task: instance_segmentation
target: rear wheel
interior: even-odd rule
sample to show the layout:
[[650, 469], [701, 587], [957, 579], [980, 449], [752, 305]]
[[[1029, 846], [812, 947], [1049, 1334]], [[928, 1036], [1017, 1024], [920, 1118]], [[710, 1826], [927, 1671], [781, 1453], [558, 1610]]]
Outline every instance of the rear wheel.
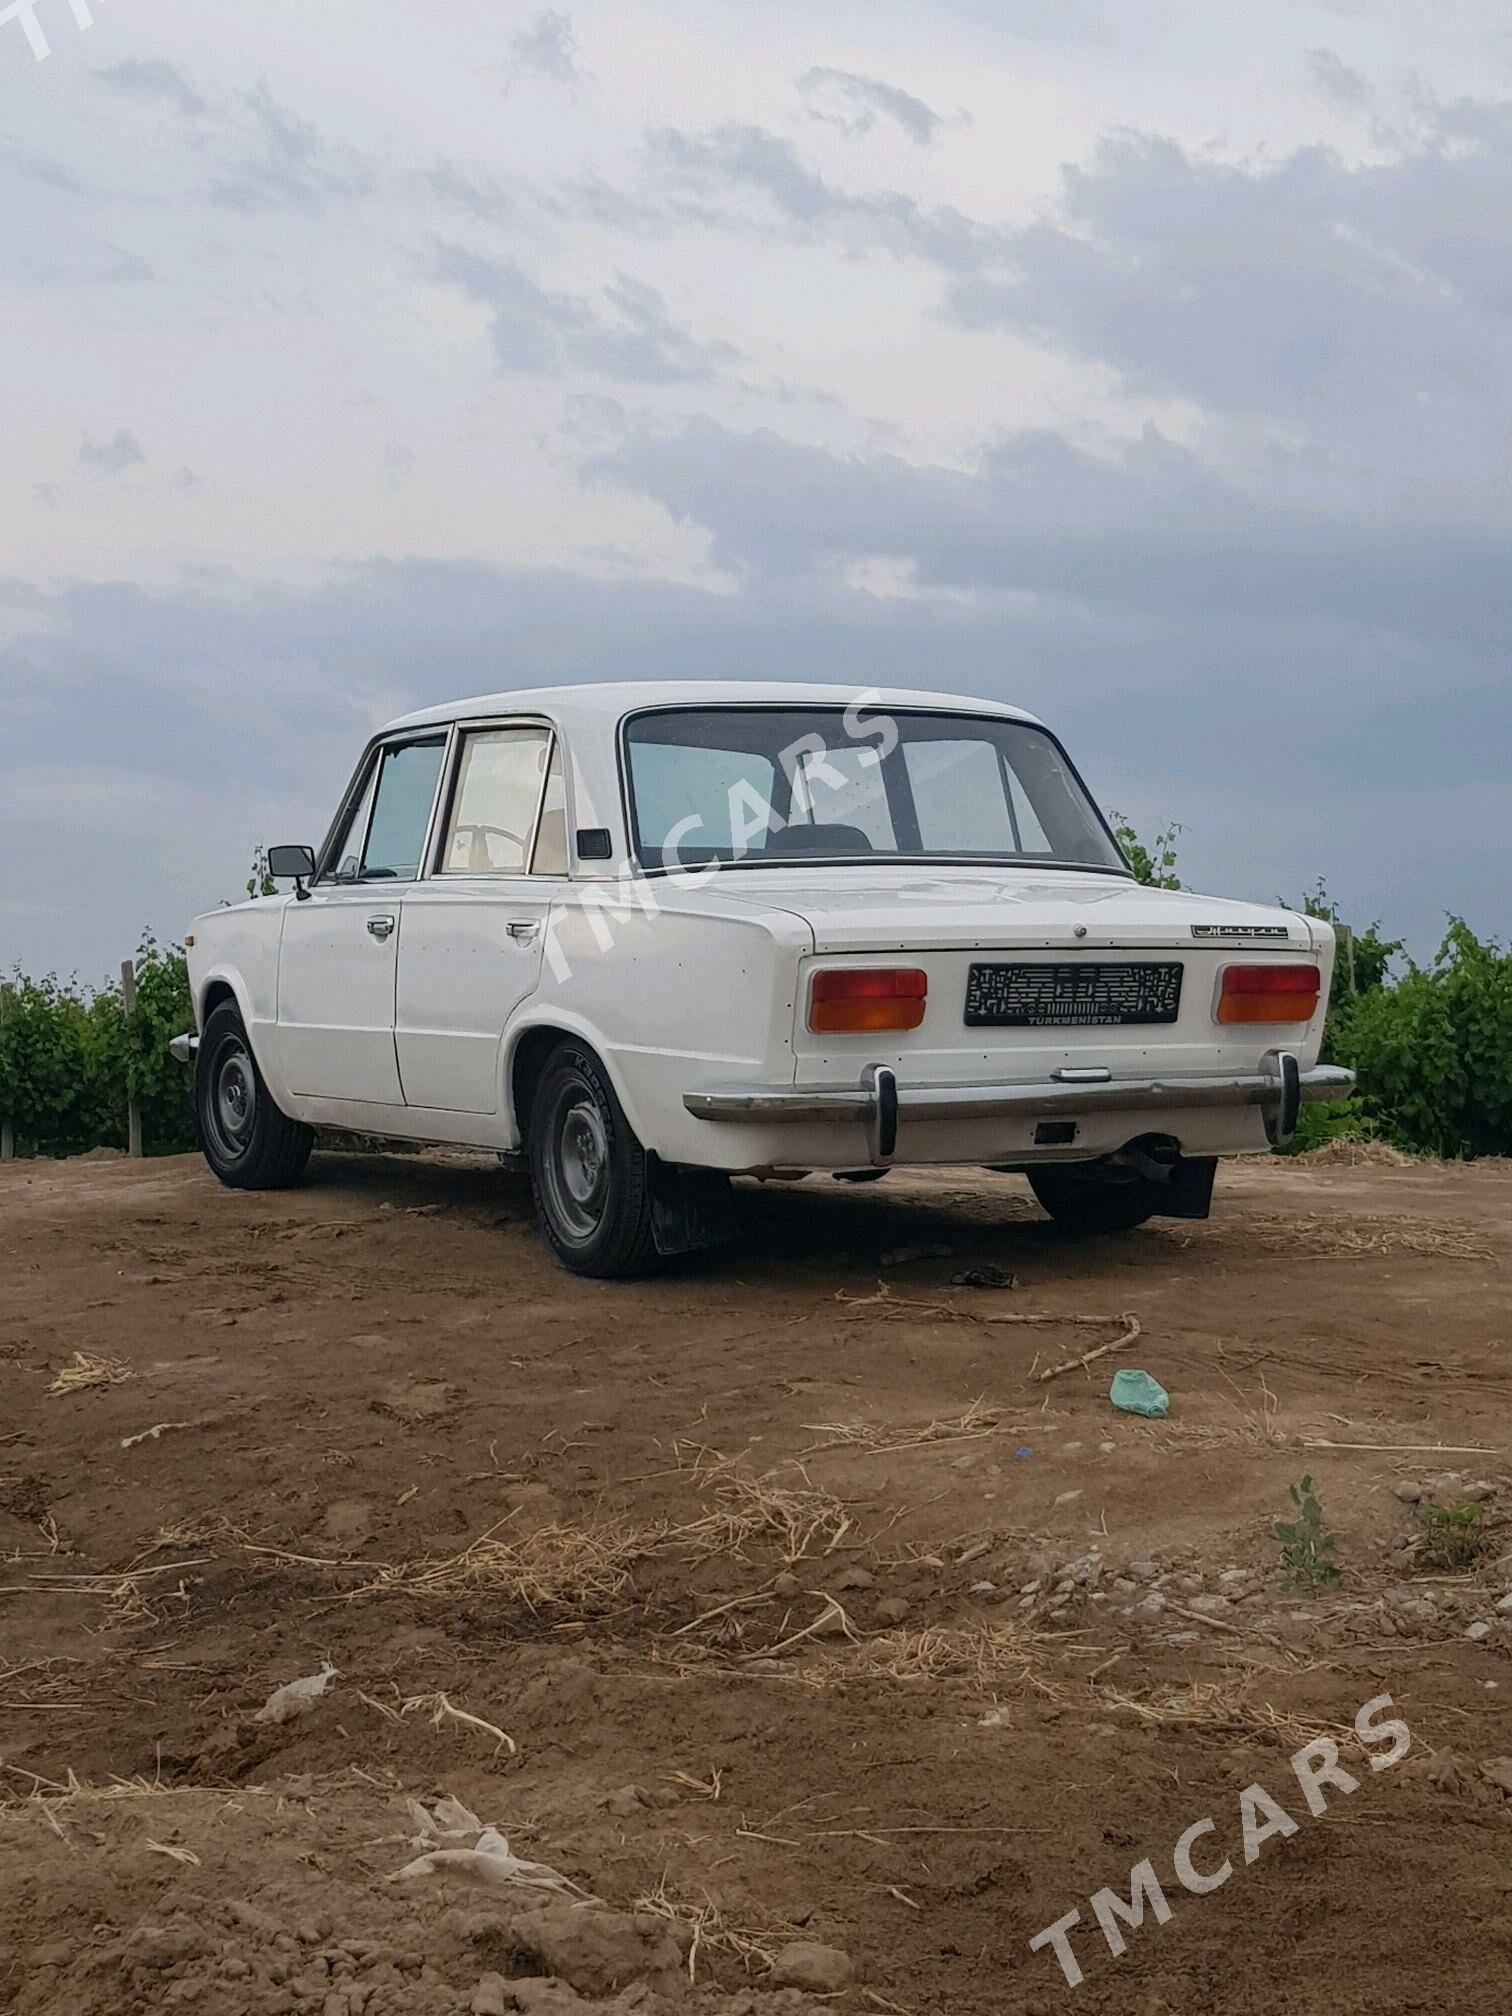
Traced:
[[653, 1272], [659, 1261], [653, 1233], [650, 1158], [632, 1130], [599, 1059], [583, 1045], [569, 1040], [560, 1044], [549, 1056], [532, 1096], [530, 1112], [530, 1161], [540, 1227], [556, 1258], [572, 1272], [598, 1278], [631, 1278]]
[[1068, 1233], [1090, 1235], [1124, 1232], [1137, 1228], [1158, 1211], [1162, 1202], [1161, 1186], [1135, 1173], [1111, 1170], [1102, 1164], [1051, 1164], [1025, 1172], [1040, 1206]]
[[235, 1188], [266, 1189], [288, 1187], [298, 1180], [308, 1161], [313, 1143], [313, 1130], [288, 1118], [275, 1104], [259, 1069], [238, 1010], [229, 1000], [216, 1007], [207, 1018], [197, 1054], [195, 1097], [201, 1145], [210, 1168], [222, 1183]]

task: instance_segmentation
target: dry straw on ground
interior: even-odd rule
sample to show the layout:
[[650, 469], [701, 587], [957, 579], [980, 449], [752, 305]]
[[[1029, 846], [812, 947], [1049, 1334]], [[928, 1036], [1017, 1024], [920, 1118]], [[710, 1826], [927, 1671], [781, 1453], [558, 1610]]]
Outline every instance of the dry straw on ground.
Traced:
[[710, 1510], [698, 1519], [672, 1530], [666, 1537], [705, 1558], [716, 1555], [742, 1556], [758, 1545], [775, 1546], [785, 1564], [833, 1554], [852, 1529], [852, 1519], [841, 1499], [812, 1483], [799, 1468], [800, 1484], [784, 1483], [771, 1473], [759, 1475], [732, 1466], [719, 1469], [709, 1477], [706, 1494], [711, 1502]]
[[1305, 1167], [1392, 1168], [1414, 1166], [1423, 1159], [1383, 1141], [1340, 1137], [1292, 1158], [1296, 1164]]
[[482, 1717], [456, 1706], [444, 1692], [434, 1692], [405, 1698], [390, 1706], [359, 1690], [358, 1698], [389, 1721], [399, 1723], [407, 1716], [417, 1713], [424, 1715], [433, 1729], [440, 1730], [449, 1726], [479, 1734], [494, 1742], [493, 1756], [518, 1754], [518, 1745], [502, 1728]]
[[1041, 1635], [1006, 1623], [990, 1627], [931, 1627], [884, 1632], [838, 1654], [828, 1663], [830, 1678], [909, 1682], [963, 1679], [988, 1691], [1027, 1683], [1039, 1648], [1048, 1641]]
[[98, 1356], [82, 1351], [76, 1351], [71, 1362], [60, 1369], [48, 1387], [49, 1393], [62, 1394], [123, 1383], [137, 1376], [132, 1367], [119, 1359]]
[[397, 1564], [379, 1564], [353, 1595], [401, 1594], [416, 1598], [452, 1598], [484, 1594], [537, 1611], [555, 1608], [592, 1611], [610, 1607], [627, 1586], [633, 1567], [662, 1543], [665, 1529], [632, 1530], [610, 1526], [591, 1527], [555, 1523], [516, 1535], [503, 1535], [497, 1525], [453, 1555]]
[[1360, 1747], [1349, 1724], [1335, 1725], [1312, 1718], [1305, 1718], [1249, 1696], [1250, 1682], [1196, 1682], [1177, 1692], [1136, 1694], [1110, 1688], [1095, 1690], [1091, 1698], [1100, 1710], [1125, 1712], [1147, 1726], [1178, 1726], [1223, 1737], [1242, 1733], [1293, 1751], [1323, 1735]]
[[915, 1320], [922, 1315], [986, 1326], [1098, 1329], [1112, 1329], [1120, 1333], [1105, 1343], [1033, 1373], [1040, 1384], [1130, 1346], [1142, 1334], [1139, 1319], [1127, 1312], [1116, 1315], [1007, 1311], [983, 1308], [978, 1299], [960, 1304], [896, 1296], [885, 1283], [873, 1294], [861, 1298], [841, 1289], [836, 1296], [850, 1316], [870, 1315]]
[[687, 1947], [687, 1965], [690, 1983], [696, 1984], [702, 1954], [723, 1955], [737, 1960], [747, 1973], [769, 1973], [780, 1950], [800, 1935], [790, 1924], [755, 1926], [733, 1922], [706, 1891], [699, 1903], [676, 1893], [670, 1887], [665, 1871], [653, 1889], [633, 1899], [629, 1909], [668, 1920]]
[[1402, 1217], [1331, 1218], [1312, 1214], [1299, 1218], [1266, 1213], [1250, 1220], [1244, 1227], [1244, 1236], [1269, 1251], [1325, 1258], [1380, 1258], [1404, 1254], [1452, 1260], [1481, 1261], [1493, 1257], [1468, 1226]]
[[869, 1454], [881, 1455], [946, 1443], [985, 1439], [1001, 1431], [1004, 1410], [990, 1406], [980, 1396], [960, 1415], [923, 1424], [904, 1424], [870, 1421], [802, 1424], [806, 1432], [822, 1435], [825, 1439], [806, 1448], [805, 1456], [843, 1448]]

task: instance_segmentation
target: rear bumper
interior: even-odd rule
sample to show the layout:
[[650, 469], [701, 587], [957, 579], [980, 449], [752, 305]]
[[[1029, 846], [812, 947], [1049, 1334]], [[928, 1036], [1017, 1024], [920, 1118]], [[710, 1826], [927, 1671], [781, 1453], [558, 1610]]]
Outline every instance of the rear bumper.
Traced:
[[900, 1126], [914, 1120], [991, 1119], [1075, 1120], [1084, 1116], [1182, 1108], [1261, 1107], [1273, 1145], [1284, 1146], [1293, 1138], [1300, 1104], [1348, 1097], [1355, 1081], [1352, 1071], [1322, 1065], [1303, 1072], [1293, 1052], [1272, 1052], [1258, 1072], [1242, 1074], [1196, 1074], [1119, 1079], [1105, 1073], [1066, 1071], [1045, 1082], [929, 1087], [900, 1085], [889, 1067], [870, 1065], [855, 1088], [715, 1087], [685, 1093], [683, 1104], [695, 1118], [716, 1122], [795, 1122], [854, 1119], [867, 1128], [873, 1161], [887, 1161], [895, 1151]]

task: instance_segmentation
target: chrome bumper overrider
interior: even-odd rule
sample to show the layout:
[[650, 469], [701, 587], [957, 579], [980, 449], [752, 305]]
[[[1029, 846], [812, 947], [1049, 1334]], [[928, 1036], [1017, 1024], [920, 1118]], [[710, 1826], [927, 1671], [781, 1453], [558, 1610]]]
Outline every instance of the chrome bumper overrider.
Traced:
[[721, 1122], [796, 1122], [852, 1119], [863, 1123], [871, 1134], [874, 1160], [894, 1153], [898, 1125], [902, 1120], [1066, 1119], [1154, 1109], [1258, 1106], [1265, 1110], [1268, 1135], [1278, 1147], [1292, 1140], [1301, 1103], [1346, 1098], [1355, 1084], [1353, 1072], [1328, 1065], [1302, 1071], [1293, 1052], [1273, 1052], [1259, 1071], [1241, 1074], [1189, 1074], [1118, 1079], [1106, 1072], [1068, 1070], [1042, 1082], [930, 1087], [901, 1086], [890, 1068], [870, 1065], [855, 1089], [715, 1087], [684, 1094], [684, 1106], [696, 1118]]
[[171, 1039], [167, 1047], [171, 1055], [180, 1063], [188, 1064], [193, 1061], [199, 1046], [199, 1036], [185, 1033]]

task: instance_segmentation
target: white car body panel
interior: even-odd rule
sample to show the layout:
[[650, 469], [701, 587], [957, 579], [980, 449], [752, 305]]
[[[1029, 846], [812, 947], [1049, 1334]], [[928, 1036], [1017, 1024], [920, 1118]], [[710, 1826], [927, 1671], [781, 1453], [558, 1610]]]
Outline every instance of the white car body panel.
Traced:
[[[395, 1055], [394, 1004], [401, 927], [402, 891], [391, 885], [315, 888], [307, 901], [285, 901], [276, 990], [278, 1009], [272, 1040], [280, 1079], [296, 1099], [324, 1097], [402, 1108], [405, 1103]], [[374, 935], [386, 923], [387, 936]]]
[[[512, 1080], [534, 1032], [558, 1030], [596, 1050], [642, 1143], [670, 1163], [724, 1171], [857, 1168], [873, 1158], [861, 1118], [732, 1113], [714, 1120], [689, 1111], [688, 1098], [733, 1087], [760, 1093], [853, 1092], [877, 1066], [893, 1072], [904, 1095], [971, 1087], [1035, 1088], [1067, 1070], [1129, 1080], [1256, 1074], [1282, 1049], [1308, 1073], [1318, 1062], [1334, 947], [1331, 927], [1284, 910], [1143, 887], [1118, 872], [995, 865], [738, 863], [686, 882], [636, 865], [620, 776], [620, 733], [625, 717], [651, 707], [851, 705], [850, 687], [669, 681], [496, 694], [407, 716], [381, 733], [530, 720], [551, 725], [565, 754], [568, 835], [601, 828], [608, 853], [559, 875], [435, 873], [434, 830], [417, 880], [336, 884], [231, 906], [195, 919], [189, 965], [199, 1027], [222, 989], [234, 994], [268, 1085], [285, 1112], [307, 1123], [509, 1151], [521, 1145]], [[1024, 1163], [1112, 1154], [1137, 1134], [1171, 1135], [1193, 1157], [1264, 1151], [1269, 1144], [1262, 1105], [1181, 1099], [1132, 1113], [1095, 1106], [1077, 1116], [1074, 1146], [1041, 1147], [1033, 1114], [963, 1112], [902, 1120], [895, 1157], [899, 1163]], [[973, 960], [1069, 963], [1108, 953], [1180, 960], [1185, 971], [1178, 1020], [1162, 1026], [967, 1028], [962, 1004]], [[919, 965], [929, 978], [925, 1022], [910, 1032], [817, 1035], [806, 1026], [809, 979], [819, 966]], [[1226, 963], [1317, 962], [1321, 1006], [1306, 1026], [1218, 1026], [1214, 996]], [[997, 703], [921, 691], [867, 696], [868, 717], [891, 707], [1034, 721]], [[390, 915], [393, 931], [374, 938], [370, 922]], [[1196, 938], [1194, 926], [1232, 939]]]
[[537, 989], [552, 895], [539, 878], [513, 876], [496, 878], [439, 878], [414, 884], [404, 895], [395, 1020], [398, 1069], [408, 1107], [473, 1115], [498, 1115], [503, 1098], [505, 1032]]

